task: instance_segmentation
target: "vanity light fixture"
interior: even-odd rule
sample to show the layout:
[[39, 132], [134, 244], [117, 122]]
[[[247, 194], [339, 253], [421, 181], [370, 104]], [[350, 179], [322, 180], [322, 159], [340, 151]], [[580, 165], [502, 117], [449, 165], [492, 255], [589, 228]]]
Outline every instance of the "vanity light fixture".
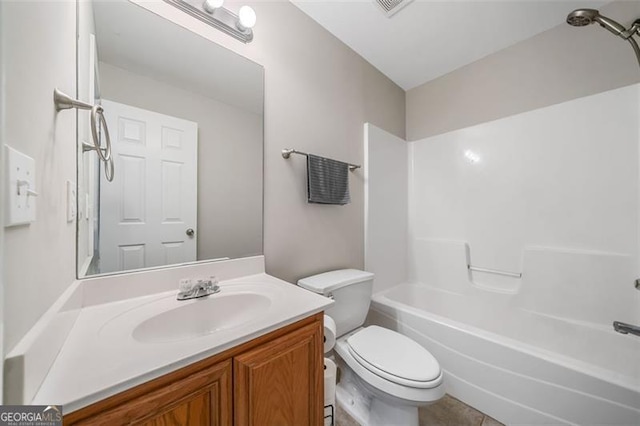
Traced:
[[249, 6], [242, 6], [239, 11], [238, 15], [223, 7], [224, 0], [205, 0], [201, 3], [197, 3], [192, 0], [163, 0], [168, 3], [197, 19], [241, 41], [245, 43], [250, 43], [253, 39], [253, 28], [256, 22], [256, 12]]
[[205, 11], [210, 14], [213, 14], [215, 10], [222, 7], [224, 2], [223, 0], [205, 0], [202, 6]]
[[255, 11], [249, 6], [244, 5], [240, 8], [238, 16], [238, 21], [236, 25], [239, 30], [244, 31], [251, 30], [255, 25], [257, 17]]

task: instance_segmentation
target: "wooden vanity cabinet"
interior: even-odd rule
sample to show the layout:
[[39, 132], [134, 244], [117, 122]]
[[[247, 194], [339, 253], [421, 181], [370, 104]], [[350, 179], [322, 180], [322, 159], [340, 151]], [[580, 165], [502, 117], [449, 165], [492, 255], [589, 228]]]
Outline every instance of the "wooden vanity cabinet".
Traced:
[[234, 358], [234, 424], [238, 426], [281, 425], [319, 425], [323, 423], [323, 364], [322, 343], [323, 329], [315, 324], [311, 324], [246, 352]]
[[307, 318], [236, 347], [110, 397], [64, 416], [64, 425], [92, 425], [207, 426], [253, 425], [278, 426], [318, 426], [323, 424], [323, 355], [322, 351], [323, 317], [321, 313]]

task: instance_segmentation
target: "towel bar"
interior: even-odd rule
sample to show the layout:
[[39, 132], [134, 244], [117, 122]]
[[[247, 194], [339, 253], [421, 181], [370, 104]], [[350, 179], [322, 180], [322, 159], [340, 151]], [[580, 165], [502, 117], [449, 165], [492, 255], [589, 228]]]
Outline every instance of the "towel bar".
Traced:
[[[291, 155], [292, 154], [296, 154], [306, 156], [310, 155], [309, 154], [301, 151], [298, 151], [292, 148], [287, 148], [282, 150], [281, 154], [284, 159], [289, 159]], [[349, 163], [347, 163], [350, 171], [353, 171], [360, 168], [362, 166]]]

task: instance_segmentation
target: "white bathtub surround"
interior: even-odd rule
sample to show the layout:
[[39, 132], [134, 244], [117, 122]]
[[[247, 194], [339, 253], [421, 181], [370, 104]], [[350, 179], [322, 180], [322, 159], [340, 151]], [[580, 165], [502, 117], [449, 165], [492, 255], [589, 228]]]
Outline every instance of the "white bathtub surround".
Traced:
[[[465, 241], [469, 244], [472, 265], [515, 272], [522, 272], [523, 249], [528, 246], [632, 255], [638, 253], [638, 171], [639, 85], [628, 87], [591, 96], [410, 143], [410, 239]], [[491, 277], [487, 276], [481, 280], [491, 286]]]
[[[12, 353], [8, 361], [13, 365], [24, 367], [12, 376], [14, 382], [9, 384], [9, 389], [20, 389], [21, 393], [12, 396], [15, 403], [48, 404], [63, 404], [67, 413], [252, 339], [320, 311], [332, 303], [329, 299], [323, 298], [265, 274], [263, 256], [219, 262], [200, 263], [192, 265], [89, 279], [76, 282], [58, 308], [38, 323]], [[221, 330], [195, 338], [157, 338], [146, 336], [154, 342], [142, 342], [138, 325], [161, 313], [192, 304], [207, 303], [214, 298], [247, 293], [262, 294], [270, 300], [269, 306], [257, 306], [263, 314], [234, 328]], [[221, 292], [206, 299], [179, 302], [175, 301], [178, 279], [188, 277], [207, 277], [215, 274], [220, 280]], [[179, 330], [180, 326], [170, 322], [163, 329]], [[69, 310], [75, 314], [70, 321]], [[70, 304], [74, 309], [63, 309]]]
[[[399, 162], [371, 162], [367, 175], [380, 179], [390, 172], [384, 167], [394, 167], [393, 173], [406, 172], [408, 189], [408, 279], [375, 284], [376, 288], [390, 291], [375, 294], [370, 321], [401, 331], [421, 343], [444, 365], [447, 392], [505, 423], [640, 424], [640, 339], [613, 332], [613, 320], [640, 324], [640, 293], [632, 286], [639, 273], [640, 165], [640, 86], [634, 85], [409, 143], [406, 168]], [[398, 196], [368, 187], [368, 209], [399, 201]], [[386, 148], [371, 136], [368, 142], [369, 156], [384, 159]], [[508, 272], [506, 276], [469, 270], [469, 265]], [[387, 266], [372, 258], [371, 269]], [[367, 247], [367, 254], [385, 247]], [[367, 246], [377, 240], [367, 238]]]
[[[576, 100], [410, 143], [409, 281], [428, 284], [450, 291], [466, 294], [471, 286], [485, 291], [473, 296], [496, 300], [495, 294], [512, 294], [509, 304], [538, 314], [554, 316], [589, 326], [609, 329], [614, 320], [635, 323], [640, 321], [639, 293], [632, 287], [638, 271], [639, 228], [639, 169], [640, 85], [627, 87]], [[522, 278], [466, 271], [468, 265], [521, 273]]]
[[366, 122], [364, 126], [364, 143], [365, 206], [365, 270], [375, 273], [374, 293], [383, 290], [396, 283], [406, 282], [408, 278], [408, 226], [407, 222], [408, 212], [408, 189], [407, 185], [408, 145], [404, 140]]

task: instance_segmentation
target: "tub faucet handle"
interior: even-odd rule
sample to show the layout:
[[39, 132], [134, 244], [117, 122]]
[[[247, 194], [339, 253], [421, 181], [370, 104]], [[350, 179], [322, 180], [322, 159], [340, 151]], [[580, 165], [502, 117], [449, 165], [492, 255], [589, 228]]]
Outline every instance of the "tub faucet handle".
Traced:
[[614, 321], [613, 324], [614, 330], [619, 333], [624, 334], [631, 334], [636, 336], [640, 336], [640, 327], [625, 323], [617, 321]]

